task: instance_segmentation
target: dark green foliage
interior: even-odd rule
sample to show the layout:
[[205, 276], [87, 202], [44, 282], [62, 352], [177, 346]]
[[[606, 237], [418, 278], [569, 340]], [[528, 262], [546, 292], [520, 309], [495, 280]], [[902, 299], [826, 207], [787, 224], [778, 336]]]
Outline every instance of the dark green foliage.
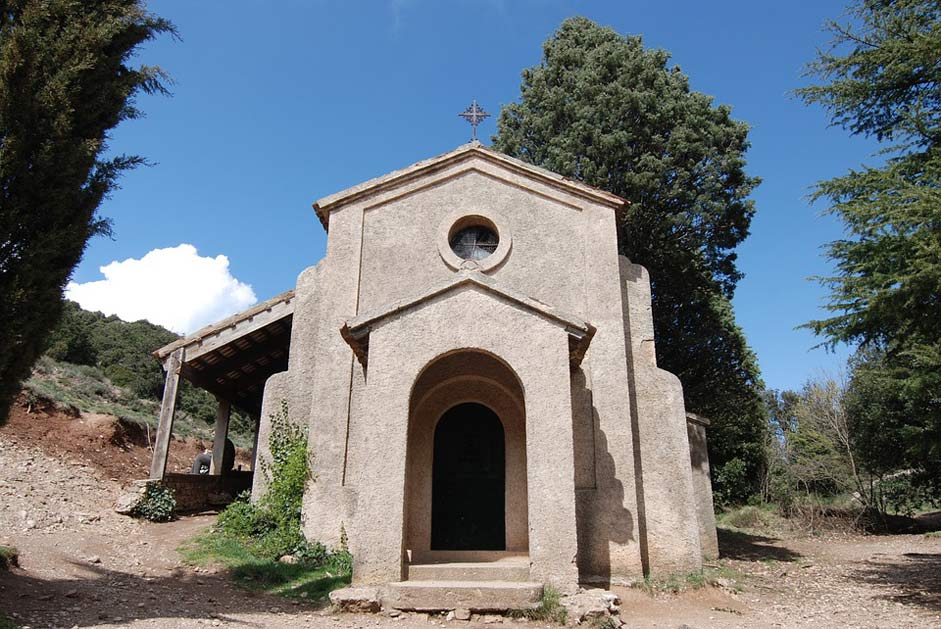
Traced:
[[[46, 352], [54, 359], [79, 364], [98, 366], [114, 384], [128, 389], [139, 398], [159, 400], [162, 394], [164, 375], [160, 363], [150, 354], [155, 350], [178, 339], [177, 334], [146, 321], [126, 322], [115, 316], [106, 316], [101, 313], [85, 311], [74, 302], [65, 301], [62, 315], [56, 327], [51, 331]], [[75, 347], [88, 348], [79, 355], [74, 351]]]
[[285, 555], [293, 555], [297, 560], [312, 566], [331, 566], [341, 573], [351, 568], [351, 559], [345, 547], [331, 551], [318, 542], [306, 540], [301, 530], [301, 511], [303, 495], [307, 482], [311, 479], [306, 431], [289, 420], [287, 403], [282, 401], [280, 412], [271, 416], [271, 430], [269, 438], [270, 462], [262, 462], [262, 472], [265, 476], [267, 489], [263, 497], [255, 505], [247, 492], [220, 514], [218, 525], [221, 534], [239, 542], [251, 555], [261, 560], [274, 561]]
[[806, 324], [832, 346], [840, 342], [862, 346], [854, 365], [847, 405], [857, 427], [865, 466], [877, 475], [906, 468], [937, 487], [941, 473], [941, 325], [941, 171], [941, 4], [927, 0], [859, 1], [851, 6], [852, 25], [829, 24], [834, 46], [809, 66], [809, 73], [823, 82], [797, 91], [806, 102], [824, 105], [836, 126], [889, 143], [886, 163], [878, 168], [866, 167], [818, 184], [814, 197], [830, 203], [829, 212], [841, 218], [847, 236], [828, 245], [828, 254], [837, 267], [835, 276], [818, 279], [830, 290], [829, 317]]
[[173, 490], [159, 483], [149, 482], [140, 501], [130, 514], [136, 517], [140, 517], [153, 522], [166, 522], [173, 519], [176, 503]]
[[[868, 472], [879, 479], [896, 478], [886, 489], [885, 503], [900, 511], [907, 503], [938, 504], [941, 500], [941, 423], [929, 414], [941, 391], [941, 377], [936, 370], [923, 370], [901, 356], [891, 357], [881, 350], [869, 346], [859, 350], [851, 361], [852, 372], [846, 399], [847, 411], [852, 420], [855, 446], [858, 450], [861, 463]], [[926, 386], [924, 380], [935, 381]]]
[[[146, 12], [141, 0], [1, 0], [0, 5], [0, 304], [0, 424], [6, 419], [13, 397], [41, 352], [47, 335], [59, 318], [62, 290], [92, 235], [110, 233], [110, 224], [95, 214], [101, 202], [115, 186], [121, 172], [144, 162], [141, 157], [124, 155], [106, 157], [108, 132], [123, 120], [141, 116], [132, 103], [137, 92], [164, 92], [163, 75], [157, 67], [127, 65], [139, 45], [160, 33], [173, 32], [172, 24]], [[84, 360], [91, 360], [81, 346], [64, 347], [65, 354]]]
[[712, 476], [714, 490], [713, 497], [714, 503], [718, 508], [733, 504], [742, 504], [749, 494], [745, 492], [755, 486], [749, 475], [750, 471], [746, 463], [741, 459], [736, 457], [726, 461], [724, 465], [716, 469]]
[[736, 269], [734, 248], [747, 236], [754, 208], [748, 196], [759, 180], [744, 173], [744, 154], [748, 146], [746, 124], [733, 120], [729, 106], [715, 106], [710, 97], [690, 90], [687, 77], [676, 67], [668, 67], [669, 53], [645, 48], [639, 36], [624, 37], [585, 18], [571, 18], [544, 44], [542, 65], [524, 70], [520, 101], [504, 107], [499, 119], [499, 133], [493, 140], [495, 149], [627, 198], [632, 203], [618, 220], [620, 253], [648, 269], [651, 278], [658, 364], [681, 378], [688, 408], [712, 419], [709, 443], [718, 495], [728, 501], [740, 501], [755, 491], [762, 475], [765, 410], [759, 393], [762, 387], [757, 362], [734, 318], [730, 300], [741, 273]]
[[[50, 334], [46, 354], [56, 360], [97, 367], [110, 382], [126, 391], [130, 398], [160, 402], [162, 397], [165, 375], [159, 362], [152, 355], [153, 351], [178, 339], [178, 335], [160, 326], [144, 321], [126, 322], [115, 316], [106, 316], [99, 312], [84, 311], [75, 302], [65, 301], [60, 320]], [[210, 393], [196, 387], [181, 379], [177, 409], [200, 422], [213, 425], [218, 403]], [[254, 432], [254, 422], [244, 412], [234, 409], [230, 421], [230, 430], [234, 433], [248, 435]]]
[[19, 565], [19, 554], [16, 548], [8, 546], [4, 546], [0, 545], [0, 571], [8, 570], [12, 567], [15, 567]]
[[941, 40], [941, 5], [934, 0], [855, 0], [849, 7], [850, 24], [828, 23], [828, 29], [833, 36], [830, 50], [820, 52], [817, 59], [808, 66], [808, 75], [823, 79], [824, 83], [803, 88], [796, 92], [807, 102], [820, 104], [828, 110], [833, 124], [841, 126], [853, 133], [891, 142], [901, 142], [910, 147], [938, 146], [941, 128], [941, 65], [939, 61], [939, 44]]

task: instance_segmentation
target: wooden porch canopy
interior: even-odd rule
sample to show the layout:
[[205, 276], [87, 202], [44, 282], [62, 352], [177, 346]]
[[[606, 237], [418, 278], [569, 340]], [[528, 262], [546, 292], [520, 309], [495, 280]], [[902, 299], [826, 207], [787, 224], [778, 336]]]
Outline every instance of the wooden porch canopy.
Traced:
[[180, 375], [195, 385], [212, 393], [253, 416], [260, 412], [264, 383], [273, 374], [287, 369], [288, 353], [294, 306], [294, 291], [290, 290], [240, 313], [201, 329], [193, 334], [158, 349], [152, 353], [166, 368], [170, 355], [182, 348]]
[[179, 377], [183, 377], [196, 386], [214, 394], [220, 403], [213, 456], [214, 468], [218, 468], [228, 429], [229, 408], [234, 405], [258, 420], [260, 414], [264, 385], [269, 376], [287, 369], [294, 307], [294, 291], [290, 290], [154, 351], [153, 356], [160, 360], [167, 374], [150, 478], [163, 478], [176, 401]]

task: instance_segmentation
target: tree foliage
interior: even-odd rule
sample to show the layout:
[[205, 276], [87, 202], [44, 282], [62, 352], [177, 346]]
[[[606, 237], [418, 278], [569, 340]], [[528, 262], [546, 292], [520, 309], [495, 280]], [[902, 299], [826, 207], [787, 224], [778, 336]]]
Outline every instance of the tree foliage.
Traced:
[[851, 7], [849, 24], [829, 23], [833, 46], [809, 66], [809, 73], [822, 82], [797, 91], [806, 102], [825, 106], [834, 124], [886, 143], [884, 165], [851, 170], [848, 174], [818, 184], [813, 198], [825, 200], [844, 226], [847, 236], [828, 244], [827, 253], [836, 266], [836, 275], [818, 279], [830, 290], [829, 317], [807, 324], [831, 346], [841, 342], [862, 346], [854, 368], [852, 406], [860, 421], [869, 424], [867, 458], [878, 469], [916, 469], [926, 478], [941, 478], [941, 328], [941, 175], [941, 4], [927, 0], [860, 0]]
[[771, 453], [769, 464], [772, 480], [769, 494], [787, 511], [794, 492], [827, 496], [853, 492], [868, 506], [862, 474], [858, 461], [857, 442], [845, 403], [847, 388], [844, 381], [829, 377], [809, 380], [799, 392], [786, 391], [779, 395], [772, 394], [770, 399], [775, 451]]
[[[74, 302], [66, 301], [59, 321], [49, 336], [45, 353], [56, 360], [97, 367], [114, 384], [125, 390], [133, 397], [160, 402], [162, 398], [165, 376], [160, 364], [152, 355], [153, 350], [179, 339], [176, 333], [146, 321], [126, 322], [117, 317], [83, 310]], [[217, 404], [214, 396], [183, 379], [180, 383], [177, 408], [198, 420], [212, 425], [215, 420]], [[241, 434], [253, 434], [255, 422], [240, 409], [232, 409], [230, 429]]]
[[4, 421], [19, 383], [27, 376], [60, 312], [61, 294], [90, 237], [111, 232], [109, 222], [96, 214], [100, 203], [114, 187], [121, 172], [144, 162], [139, 156], [107, 155], [108, 132], [122, 121], [140, 116], [133, 99], [140, 92], [164, 92], [165, 77], [157, 67], [128, 65], [138, 45], [161, 33], [173, 32], [172, 24], [147, 12], [141, 0], [1, 0], [0, 5], [0, 303], [0, 422]]
[[640, 36], [623, 36], [582, 17], [567, 19], [544, 45], [542, 64], [523, 71], [520, 101], [504, 106], [493, 142], [496, 149], [629, 199], [632, 205], [618, 220], [620, 252], [650, 271], [658, 364], [681, 377], [688, 408], [713, 419], [710, 446], [718, 497], [737, 502], [754, 490], [763, 465], [764, 405], [759, 393], [762, 386], [756, 360], [735, 320], [730, 301], [741, 273], [736, 269], [734, 248], [746, 237], [755, 209], [748, 196], [759, 180], [744, 172], [748, 126], [731, 118], [731, 109], [690, 88], [687, 76], [669, 62], [667, 51], [646, 49]]
[[[896, 396], [886, 394], [881, 351], [864, 351], [853, 358], [849, 379], [822, 376], [808, 380], [800, 391], [769, 392], [767, 398], [772, 429], [768, 455], [769, 465], [763, 497], [779, 505], [786, 515], [815, 517], [826, 512], [835, 499], [848, 499], [859, 515], [867, 516], [906, 513], [941, 504], [941, 497], [922, 470], [899, 466], [898, 451], [909, 447], [904, 433], [911, 428], [909, 417]], [[866, 517], [869, 526], [886, 526], [887, 519]]]

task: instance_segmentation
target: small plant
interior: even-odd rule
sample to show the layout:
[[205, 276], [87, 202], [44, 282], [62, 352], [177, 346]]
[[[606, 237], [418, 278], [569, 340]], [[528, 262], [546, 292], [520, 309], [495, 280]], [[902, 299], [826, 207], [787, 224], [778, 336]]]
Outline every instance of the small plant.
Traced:
[[597, 629], [619, 629], [621, 622], [610, 615], [596, 618], [593, 622], [593, 626]]
[[176, 501], [172, 489], [156, 482], [147, 483], [143, 496], [130, 515], [143, 518], [153, 522], [166, 522], [173, 519], [176, 506]]
[[704, 572], [701, 570], [692, 572], [686, 575], [686, 586], [691, 589], [700, 589], [706, 585], [706, 578]]
[[693, 590], [702, 588], [709, 582], [709, 578], [704, 571], [701, 570], [688, 573], [684, 575], [678, 574], [672, 574], [665, 577], [655, 578], [648, 574], [645, 575], [642, 588], [650, 594], [661, 592], [677, 593], [689, 590]]
[[548, 585], [544, 587], [542, 598], [538, 607], [534, 609], [520, 610], [511, 613], [511, 616], [518, 618], [525, 618], [531, 620], [542, 622], [552, 622], [562, 625], [566, 624], [568, 613], [567, 609], [562, 605], [560, 592]]
[[346, 550], [340, 550], [332, 552], [326, 565], [336, 573], [345, 574], [351, 574], [353, 567], [353, 558], [351, 553]]
[[11, 567], [15, 567], [19, 565], [18, 561], [19, 555], [17, 549], [13, 547], [0, 545], [0, 570], [9, 570]]
[[321, 543], [317, 541], [310, 542], [305, 539], [296, 546], [290, 554], [294, 556], [300, 562], [312, 565], [320, 566], [326, 564], [330, 556], [329, 550]]

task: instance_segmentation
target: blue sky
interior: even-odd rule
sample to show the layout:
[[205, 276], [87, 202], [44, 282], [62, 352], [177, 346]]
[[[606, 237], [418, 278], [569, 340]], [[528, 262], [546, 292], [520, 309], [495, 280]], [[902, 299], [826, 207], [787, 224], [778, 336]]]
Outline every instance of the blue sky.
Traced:
[[[744, 276], [734, 300], [737, 316], [759, 358], [766, 383], [773, 388], [795, 388], [822, 369], [835, 370], [848, 354], [811, 350], [818, 340], [794, 327], [821, 314], [825, 291], [805, 278], [830, 271], [820, 246], [842, 234], [839, 225], [806, 200], [811, 184], [873, 159], [874, 144], [829, 127], [824, 111], [806, 107], [787, 92], [803, 84], [802, 68], [829, 39], [822, 29], [825, 19], [842, 15], [844, 3], [826, 0], [777, 3], [756, 1], [702, 2], [515, 0], [278, 1], [274, 2], [151, 0], [150, 9], [177, 24], [182, 41], [164, 37], [144, 47], [139, 60], [161, 66], [174, 77], [173, 97], [143, 96], [137, 102], [147, 117], [124, 123], [112, 134], [111, 150], [145, 155], [154, 165], [128, 173], [100, 211], [114, 221], [115, 239], [94, 239], [72, 278], [91, 292], [111, 291], [110, 301], [143, 301], [126, 284], [90, 283], [102, 280], [100, 267], [132, 258], [132, 263], [109, 266], [112, 276], [120, 270], [143, 292], [156, 292], [160, 282], [152, 275], [134, 273], [151, 250], [193, 245], [208, 276], [224, 276], [232, 308], [291, 289], [299, 272], [323, 257], [325, 237], [310, 203], [334, 191], [454, 148], [469, 139], [470, 128], [457, 116], [475, 97], [492, 114], [519, 96], [520, 71], [541, 61], [541, 45], [567, 16], [584, 15], [621, 33], [643, 35], [646, 46], [665, 48], [690, 79], [693, 88], [733, 107], [734, 116], [752, 126], [747, 170], [765, 180], [753, 195], [758, 208], [749, 239], [738, 250]], [[480, 126], [485, 142], [495, 131], [495, 116]], [[180, 330], [195, 326], [192, 318], [172, 323]], [[179, 259], [192, 261], [196, 253], [184, 248]], [[178, 272], [182, 281], [197, 272]]]

